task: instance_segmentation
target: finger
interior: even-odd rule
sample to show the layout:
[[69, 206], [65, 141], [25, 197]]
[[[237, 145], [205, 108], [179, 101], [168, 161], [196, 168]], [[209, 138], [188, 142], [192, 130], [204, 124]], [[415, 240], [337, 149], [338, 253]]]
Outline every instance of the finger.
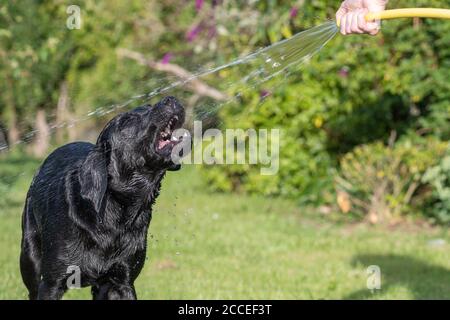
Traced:
[[340, 23], [343, 16], [344, 16], [347, 11], [341, 6], [341, 7], [336, 13], [336, 19], [337, 23], [339, 21]]
[[367, 22], [365, 18], [366, 13], [364, 12], [366, 11], [362, 11], [361, 14], [358, 15], [358, 24], [359, 28], [363, 33], [366, 32], [367, 32]]
[[370, 35], [374, 36], [378, 34], [380, 30], [380, 28], [377, 28], [369, 32]]
[[343, 15], [340, 21], [341, 21], [340, 26], [340, 30], [341, 34], [346, 35], [346, 31], [345, 30], [346, 26], [347, 14]]
[[365, 32], [366, 32], [372, 35], [375, 35], [379, 32], [380, 28], [380, 21], [376, 22], [372, 22], [366, 23], [366, 25]]
[[361, 30], [365, 33], [371, 34], [373, 35], [377, 34], [380, 28], [379, 20], [378, 22], [374, 21], [369, 21], [369, 23], [366, 19], [366, 15], [370, 12], [369, 11], [368, 9], [361, 9], [358, 16], [358, 25]]
[[359, 34], [363, 33], [363, 30], [360, 28], [359, 23], [360, 16], [362, 15], [360, 10], [358, 10], [353, 16], [351, 24], [351, 28], [353, 33], [359, 33]]
[[[368, 12], [375, 13], [382, 12], [385, 8], [387, 1], [383, 0], [377, 0], [379, 1], [374, 1], [370, 2], [367, 8]], [[377, 21], [373, 21], [367, 22], [366, 28], [366, 32], [372, 35], [374, 35], [378, 33], [381, 27], [381, 23], [380, 20], [375, 20]]]
[[346, 29], [346, 34], [351, 34], [353, 33], [352, 28], [352, 22], [354, 14], [353, 12], [349, 12], [347, 15], [346, 24], [345, 31]]

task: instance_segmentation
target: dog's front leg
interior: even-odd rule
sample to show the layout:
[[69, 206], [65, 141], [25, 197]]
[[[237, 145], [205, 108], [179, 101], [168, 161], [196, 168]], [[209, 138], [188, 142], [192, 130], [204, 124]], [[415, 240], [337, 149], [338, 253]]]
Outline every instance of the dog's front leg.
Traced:
[[49, 281], [41, 280], [38, 291], [38, 300], [60, 300], [65, 292], [65, 289], [63, 285], [63, 281]]
[[137, 298], [134, 286], [133, 284], [128, 285], [120, 284], [115, 284], [111, 282], [107, 282], [100, 285], [96, 285], [92, 287], [92, 295], [94, 300], [136, 300]]
[[131, 271], [129, 265], [126, 263], [120, 262], [122, 263], [117, 263], [112, 266], [102, 280], [92, 287], [92, 295], [94, 300], [137, 300], [136, 293], [134, 286], [134, 279], [130, 273]]

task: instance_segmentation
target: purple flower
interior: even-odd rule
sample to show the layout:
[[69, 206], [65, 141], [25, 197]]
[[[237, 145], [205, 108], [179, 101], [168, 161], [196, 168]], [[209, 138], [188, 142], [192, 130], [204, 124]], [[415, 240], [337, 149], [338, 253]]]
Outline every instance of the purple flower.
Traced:
[[204, 4], [204, 0], [196, 0], [195, 3], [195, 7], [198, 13], [201, 10]]
[[167, 53], [163, 56], [163, 57], [161, 61], [162, 64], [168, 64], [171, 60], [173, 56], [173, 54], [169, 52]]
[[290, 18], [292, 19], [296, 17], [297, 17], [298, 13], [298, 8], [295, 6], [291, 8], [290, 11]]
[[196, 25], [198, 26], [195, 26], [187, 33], [186, 38], [189, 42], [192, 42], [197, 37], [201, 30], [201, 29], [200, 25]]
[[345, 66], [341, 68], [338, 73], [341, 78], [347, 78], [349, 75], [350, 71], [349, 67]]
[[263, 99], [264, 99], [271, 95], [271, 92], [265, 89], [262, 89], [260, 92], [260, 98]]

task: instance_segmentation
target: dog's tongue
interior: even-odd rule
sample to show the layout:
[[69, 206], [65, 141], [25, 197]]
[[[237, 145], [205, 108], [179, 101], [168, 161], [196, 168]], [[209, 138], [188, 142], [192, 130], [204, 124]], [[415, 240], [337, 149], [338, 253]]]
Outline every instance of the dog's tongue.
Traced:
[[170, 143], [170, 140], [159, 140], [158, 145], [158, 149], [160, 150]]

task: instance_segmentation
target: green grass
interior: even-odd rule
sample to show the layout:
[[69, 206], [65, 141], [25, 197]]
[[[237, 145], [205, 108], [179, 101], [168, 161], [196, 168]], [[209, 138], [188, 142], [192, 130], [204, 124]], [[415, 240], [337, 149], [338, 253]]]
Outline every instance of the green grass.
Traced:
[[[362, 224], [351, 225], [327, 221], [312, 209], [303, 210], [291, 201], [253, 196], [209, 193], [202, 183], [195, 168], [185, 167], [182, 171], [168, 174], [155, 208], [149, 236], [148, 260], [136, 284], [139, 299], [413, 299], [450, 299], [450, 237], [448, 229], [440, 228], [431, 229], [370, 227]], [[26, 291], [21, 281], [18, 265], [20, 238], [20, 218], [25, 194], [33, 173], [39, 162], [16, 155], [0, 161], [0, 299], [26, 299]], [[370, 265], [380, 265], [382, 276], [382, 289], [372, 293], [366, 287], [366, 268]], [[90, 299], [89, 288], [67, 292], [65, 299]], [[446, 240], [444, 245], [430, 246], [430, 241], [437, 238]]]

